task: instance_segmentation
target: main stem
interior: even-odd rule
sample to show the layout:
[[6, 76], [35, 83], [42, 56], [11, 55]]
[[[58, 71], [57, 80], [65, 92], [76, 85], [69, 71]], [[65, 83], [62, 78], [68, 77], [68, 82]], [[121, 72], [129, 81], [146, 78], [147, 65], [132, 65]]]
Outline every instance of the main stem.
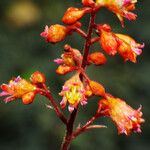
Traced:
[[[94, 10], [91, 13], [90, 21], [89, 24], [88, 31], [86, 39], [84, 46], [83, 53], [83, 59], [82, 64], [81, 66], [84, 71], [86, 68], [87, 63], [87, 59], [89, 52], [90, 48], [90, 44], [91, 40], [93, 27], [95, 23], [95, 19], [96, 13]], [[68, 150], [71, 142], [72, 140], [73, 127], [74, 123], [77, 113], [78, 109], [75, 109], [71, 114], [69, 119], [67, 123], [67, 129], [66, 134], [63, 140], [63, 142], [61, 146], [60, 150]], [[81, 75], [81, 80], [83, 77], [81, 73]]]

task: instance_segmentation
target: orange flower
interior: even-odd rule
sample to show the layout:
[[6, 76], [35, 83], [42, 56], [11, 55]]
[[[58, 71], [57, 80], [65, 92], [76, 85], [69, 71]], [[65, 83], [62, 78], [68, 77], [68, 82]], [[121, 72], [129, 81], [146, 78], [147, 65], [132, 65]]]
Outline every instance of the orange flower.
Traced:
[[85, 6], [94, 6], [95, 3], [94, 0], [82, 0], [82, 4]]
[[[22, 79], [22, 78], [18, 76], [19, 77], [15, 78], [8, 83], [10, 84], [3, 84], [1, 85], [1, 89], [4, 91], [0, 93], [0, 96], [9, 96], [4, 99], [4, 100], [6, 103], [15, 100], [13, 99], [22, 98], [25, 94], [29, 93], [34, 92], [34, 95], [36, 94], [36, 87], [29, 82], [24, 79]], [[34, 99], [34, 96], [31, 96], [33, 97]], [[33, 93], [31, 94], [33, 95]]]
[[89, 54], [88, 58], [88, 62], [91, 63], [95, 64], [96, 65], [102, 65], [106, 63], [106, 58], [104, 54], [99, 52], [96, 52]]
[[60, 75], [64, 75], [70, 72], [71, 72], [77, 68], [69, 66], [64, 65], [60, 65], [56, 70], [56, 73]]
[[127, 18], [129, 20], [135, 20], [137, 16], [137, 15], [129, 11], [131, 11], [135, 9], [135, 2], [136, 4], [137, 0], [96, 0], [96, 4], [99, 5], [104, 6], [102, 7], [106, 7], [110, 10], [115, 13], [121, 22], [122, 26], [124, 26], [124, 24], [123, 17]]
[[115, 98], [109, 95], [107, 95], [107, 99], [100, 100], [99, 103], [99, 113], [102, 115], [111, 117], [111, 118], [114, 122], [116, 125], [118, 129], [118, 133], [120, 134], [125, 133], [123, 134], [129, 135], [132, 131], [140, 133], [141, 132], [140, 125], [140, 124], [144, 122], [144, 119], [142, 117], [141, 107], [137, 110], [135, 110], [128, 105], [122, 100], [118, 98]]
[[109, 25], [105, 24], [101, 25], [97, 25], [98, 34], [100, 34], [100, 42], [102, 47], [106, 53], [110, 55], [114, 55], [118, 52], [124, 59], [125, 61], [129, 60], [135, 63], [136, 61], [136, 57], [142, 53], [141, 47], [142, 49], [144, 46], [144, 44], [140, 44], [138, 43], [132, 38], [127, 35], [120, 34], [114, 33], [111, 31], [111, 27]]
[[61, 58], [58, 58], [53, 61], [58, 64], [59, 65], [61, 65], [57, 68], [56, 72], [61, 75], [65, 74], [74, 70], [78, 67], [81, 66], [82, 60], [82, 56], [79, 50], [75, 49], [70, 46], [66, 44], [64, 47], [64, 52], [61, 56]]
[[89, 12], [90, 10], [90, 8], [82, 8], [82, 9], [71, 7], [69, 8], [68, 8], [64, 15], [62, 19], [63, 22], [67, 24], [73, 24], [77, 22], [78, 20], [82, 18], [84, 14]]
[[58, 42], [63, 41], [67, 35], [68, 35], [70, 30], [66, 27], [62, 25], [56, 24], [54, 25], [49, 26], [51, 27], [46, 26], [44, 32], [43, 31], [40, 35], [44, 38], [45, 38], [47, 42], [55, 43]]
[[77, 109], [78, 104], [81, 103], [79, 104], [83, 105], [87, 104], [87, 100], [85, 96], [85, 92], [86, 92], [84, 88], [83, 84], [80, 79], [79, 76], [79, 74], [77, 74], [72, 77], [72, 78], [65, 82], [65, 83], [62, 90], [59, 94], [61, 96], [63, 96], [63, 98], [60, 104], [63, 109], [66, 105], [68, 101], [69, 104], [68, 109], [71, 113], [76, 107]]
[[90, 82], [89, 80], [89, 85], [93, 94], [99, 96], [105, 96], [105, 88], [103, 87], [104, 86], [99, 83], [91, 80]]
[[119, 34], [114, 34], [119, 38], [120, 46], [118, 48], [118, 53], [123, 57], [125, 61], [129, 60], [135, 63], [136, 61], [136, 57], [142, 53], [141, 47], [142, 49], [144, 46], [144, 44], [142, 44], [136, 43], [136, 41], [127, 35]]
[[45, 79], [46, 81], [45, 76], [45, 75], [38, 71], [37, 71], [32, 74], [30, 79], [32, 83], [36, 84], [41, 83], [45, 83]]
[[118, 43], [116, 39], [116, 37], [114, 33], [112, 32], [111, 31], [111, 27], [109, 25], [105, 24], [101, 25], [98, 25], [97, 28], [100, 35], [100, 43], [104, 51], [109, 55], [115, 55], [117, 53]]

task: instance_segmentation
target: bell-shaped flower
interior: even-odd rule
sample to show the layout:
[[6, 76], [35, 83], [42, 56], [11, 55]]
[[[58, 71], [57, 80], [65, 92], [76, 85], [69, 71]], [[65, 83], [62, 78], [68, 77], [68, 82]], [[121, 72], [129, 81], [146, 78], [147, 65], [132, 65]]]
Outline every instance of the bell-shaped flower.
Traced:
[[66, 105], [68, 101], [69, 107], [68, 105], [68, 109], [71, 113], [74, 109], [76, 109], [79, 104], [84, 105], [88, 104], [87, 103], [87, 99], [85, 95], [86, 91], [83, 84], [80, 79], [79, 74], [80, 73], [78, 73], [73, 76], [73, 77], [66, 81], [63, 87], [61, 92], [58, 94], [63, 97], [61, 103], [60, 102], [61, 108], [64, 108]]
[[96, 4], [107, 8], [114, 13], [115, 13], [121, 22], [122, 26], [124, 26], [124, 24], [123, 17], [127, 18], [129, 20], [135, 20], [137, 16], [137, 15], [131, 12], [131, 11], [135, 9], [135, 3], [138, 1], [136, 0], [96, 0]]
[[[9, 96], [4, 99], [5, 103], [10, 102], [18, 98], [23, 98], [23, 103], [24, 101], [26, 105], [27, 104], [31, 103], [33, 100], [35, 96], [36, 92], [36, 86], [35, 86], [26, 80], [21, 78], [19, 75], [17, 78], [15, 78], [8, 83], [10, 84], [3, 84], [1, 85], [1, 89], [3, 90], [0, 94], [0, 96]], [[27, 102], [28, 100], [28, 103]]]
[[118, 48], [118, 53], [122, 56], [125, 61], [129, 60], [135, 63], [136, 63], [136, 58], [139, 54], [140, 56], [142, 52], [142, 48], [144, 47], [144, 44], [140, 44], [138, 43], [132, 38], [127, 35], [119, 34], [114, 34], [118, 37], [120, 44], [120, 46]]
[[107, 95], [106, 97], [108, 98], [104, 99], [103, 99], [99, 101], [99, 108], [98, 113], [103, 116], [107, 116], [111, 118], [114, 122], [116, 125], [118, 129], [118, 133], [121, 134], [125, 133], [124, 134], [128, 135], [133, 131], [139, 133], [141, 132], [141, 128], [140, 127], [142, 122], [143, 124], [144, 120], [142, 117], [141, 106], [139, 109], [135, 110], [131, 107], [125, 103], [126, 102], [118, 98], [114, 98], [113, 96]]
[[114, 33], [112, 31], [111, 33], [111, 28], [108, 24], [104, 24], [102, 25], [98, 25], [97, 27], [98, 33], [100, 36], [100, 44], [103, 49], [108, 55], [112, 55], [113, 56], [117, 53], [118, 43], [116, 39], [116, 37]]

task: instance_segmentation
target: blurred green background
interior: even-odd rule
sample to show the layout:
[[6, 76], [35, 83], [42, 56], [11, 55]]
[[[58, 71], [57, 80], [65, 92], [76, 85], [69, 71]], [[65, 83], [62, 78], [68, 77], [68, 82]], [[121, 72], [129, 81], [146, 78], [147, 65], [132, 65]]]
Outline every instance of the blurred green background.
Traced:
[[[11, 77], [20, 75], [28, 80], [30, 74], [37, 70], [38, 70], [46, 74], [47, 80], [47, 85], [51, 87], [52, 92], [58, 103], [59, 103], [61, 99], [58, 95], [65, 80], [69, 78], [71, 74], [64, 76], [59, 76], [54, 73], [57, 66], [53, 63], [53, 60], [61, 55], [64, 43], [68, 43], [73, 47], [80, 49], [83, 47], [83, 39], [76, 34], [71, 35], [63, 42], [54, 45], [46, 43], [39, 35], [43, 30], [45, 25], [60, 23], [64, 12], [69, 6], [81, 7], [80, 0], [18, 0], [1, 0], [0, 3], [0, 84], [8, 82]], [[87, 69], [88, 73], [91, 78], [104, 84], [107, 90], [114, 95], [126, 100], [131, 105], [135, 108], [138, 108], [141, 103], [143, 106], [143, 111], [146, 122], [142, 126], [143, 134], [133, 134], [130, 136], [118, 135], [116, 128], [110, 119], [104, 118], [98, 120], [97, 123], [106, 124], [109, 129], [96, 129], [88, 132], [78, 137], [71, 145], [71, 150], [150, 150], [150, 89], [150, 45], [149, 41], [150, 33], [150, 18], [149, 20], [150, 12], [150, 1], [147, 0], [138, 2], [136, 12], [139, 15], [137, 21], [131, 22], [126, 20], [125, 23], [126, 28], [122, 29], [115, 15], [104, 9], [99, 12], [97, 18], [97, 22], [111, 24], [114, 32], [127, 33], [141, 43], [144, 42], [146, 46], [143, 50], [143, 54], [138, 59], [137, 65], [130, 62], [124, 63], [119, 56], [108, 58], [107, 64], [102, 67], [98, 67], [92, 66]], [[60, 146], [64, 132], [64, 127], [55, 114], [53, 110], [48, 110], [44, 104], [48, 104], [47, 100], [41, 96], [37, 96], [33, 104], [26, 106], [22, 104], [20, 99], [6, 105], [0, 97], [0, 150], [58, 150]], [[92, 116], [97, 106], [97, 98], [93, 98], [86, 107], [80, 109], [77, 121], [82, 123]], [[87, 28], [87, 24], [89, 20], [89, 16], [85, 16], [82, 20], [85, 31]], [[95, 50], [100, 50], [99, 44], [95, 44], [92, 49]], [[68, 114], [68, 110], [64, 113]]]

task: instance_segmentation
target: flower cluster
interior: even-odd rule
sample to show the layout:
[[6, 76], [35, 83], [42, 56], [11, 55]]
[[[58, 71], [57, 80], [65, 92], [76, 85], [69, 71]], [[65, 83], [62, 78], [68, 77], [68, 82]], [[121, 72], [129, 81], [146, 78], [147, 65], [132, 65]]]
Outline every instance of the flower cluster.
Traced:
[[45, 77], [42, 73], [38, 72], [36, 72], [31, 75], [31, 82], [27, 81], [28, 80], [23, 79], [19, 76], [9, 81], [9, 84], [3, 84], [1, 85], [1, 89], [3, 90], [0, 94], [0, 96], [9, 96], [4, 99], [4, 100], [6, 103], [10, 102], [19, 98], [21, 98], [23, 103], [25, 104], [29, 104], [33, 102], [34, 99], [37, 92], [37, 88], [36, 84], [44, 83], [45, 81]]
[[[64, 140], [64, 144], [62, 144], [62, 150], [67, 149], [66, 147], [71, 140], [81, 133], [91, 128], [95, 127], [103, 127], [101, 126], [90, 126], [94, 121], [98, 117], [106, 116], [111, 118], [117, 126], [119, 135], [123, 133], [129, 135], [132, 131], [137, 132], [141, 132], [141, 123], [145, 122], [142, 116], [141, 107], [137, 110], [135, 110], [128, 105], [127, 105], [125, 101], [108, 94], [104, 86], [100, 83], [89, 78], [86, 72], [86, 68], [90, 65], [93, 64], [97, 66], [104, 65], [107, 61], [105, 54], [109, 56], [114, 56], [118, 54], [122, 57], [124, 61], [128, 60], [135, 63], [137, 62], [137, 56], [141, 55], [144, 44], [137, 43], [134, 39], [127, 35], [116, 33], [112, 31], [112, 27], [108, 24], [100, 24], [95, 21], [97, 12], [103, 7], [105, 7], [109, 10], [116, 14], [121, 22], [122, 26], [124, 26], [124, 22], [123, 18], [127, 18], [129, 20], [136, 20], [136, 15], [132, 12], [135, 8], [135, 4], [138, 0], [82, 0], [83, 7], [81, 8], [71, 7], [67, 9], [62, 18], [63, 25], [57, 24], [46, 26], [44, 30], [40, 35], [49, 43], [53, 44], [64, 41], [66, 37], [70, 35], [74, 32], [78, 33], [81, 36], [85, 39], [84, 47], [83, 48], [83, 53], [81, 50], [74, 48], [67, 44], [64, 45], [64, 49], [60, 58], [56, 58], [54, 61], [58, 66], [55, 72], [59, 75], [65, 75], [72, 72], [73, 76], [65, 82], [60, 93], [59, 94], [62, 98], [60, 102], [60, 109], [55, 101], [49, 89], [45, 83], [46, 80], [44, 75], [40, 72], [36, 72], [31, 75], [30, 81], [25, 80], [20, 77], [14, 78], [7, 84], [2, 84], [1, 87], [2, 91], [0, 94], [0, 96], [9, 96], [4, 99], [5, 102], [9, 102], [19, 98], [21, 98], [24, 104], [28, 104], [32, 103], [37, 93], [46, 96], [50, 101], [57, 115], [66, 126], [68, 131], [66, 137]], [[78, 109], [80, 105], [87, 105], [89, 98], [93, 96], [103, 99], [98, 102], [98, 108], [96, 108], [96, 115], [83, 126], [78, 128], [73, 133], [73, 125], [76, 115]], [[82, 25], [80, 21], [86, 14], [90, 14], [90, 20], [88, 29], [87, 33], [82, 30]], [[98, 42], [103, 51], [101, 53], [99, 50], [91, 52], [90, 47], [97, 42]], [[70, 119], [67, 119], [64, 115], [62, 111], [66, 106], [68, 104], [68, 109], [70, 113]], [[97, 34], [93, 38], [93, 32]], [[68, 129], [69, 126], [72, 129]]]

